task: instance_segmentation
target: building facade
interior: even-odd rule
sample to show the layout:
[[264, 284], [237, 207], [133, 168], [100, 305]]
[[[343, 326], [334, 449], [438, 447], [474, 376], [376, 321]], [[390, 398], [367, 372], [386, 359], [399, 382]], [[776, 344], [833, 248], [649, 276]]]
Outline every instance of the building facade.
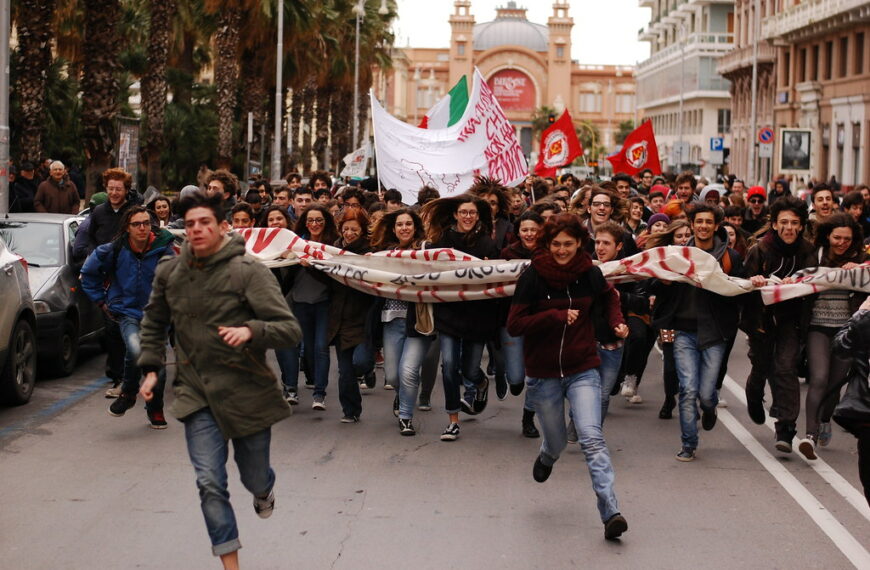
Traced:
[[449, 47], [435, 49], [407, 47], [397, 49], [393, 56], [393, 68], [380, 80], [377, 95], [393, 116], [416, 125], [432, 105], [464, 75], [470, 79], [476, 66], [492, 89], [509, 119], [516, 127], [525, 155], [535, 158], [538, 142], [533, 140], [532, 117], [543, 106], [553, 107], [558, 113], [567, 108], [579, 129], [585, 120], [598, 131], [596, 143], [608, 152], [616, 147], [615, 138], [620, 122], [636, 119], [634, 67], [628, 66], [602, 65], [582, 65], [571, 59], [573, 18], [569, 14], [569, 2], [556, 0], [552, 6], [552, 15], [545, 25], [531, 22], [526, 18], [526, 9], [511, 0], [498, 9], [495, 20], [476, 24], [470, 0], [456, 0], [450, 18], [451, 34]]
[[[775, 48], [775, 91], [773, 103], [773, 123], [778, 131], [789, 128], [807, 128], [812, 135], [809, 141], [810, 168], [808, 177], [828, 181], [832, 175], [846, 188], [870, 181], [870, 45], [870, 3], [864, 0], [777, 0], [773, 2], [761, 1], [761, 37]], [[779, 157], [778, 148], [774, 150], [774, 157]]]
[[638, 106], [645, 116], [652, 120], [663, 168], [672, 171], [689, 170], [711, 177], [720, 172], [725, 152], [731, 142], [731, 117], [730, 82], [716, 71], [719, 59], [731, 50], [734, 44], [734, 0], [639, 0], [640, 6], [652, 8], [650, 24], [639, 31], [639, 39], [651, 43], [651, 57], [639, 64], [636, 71]]

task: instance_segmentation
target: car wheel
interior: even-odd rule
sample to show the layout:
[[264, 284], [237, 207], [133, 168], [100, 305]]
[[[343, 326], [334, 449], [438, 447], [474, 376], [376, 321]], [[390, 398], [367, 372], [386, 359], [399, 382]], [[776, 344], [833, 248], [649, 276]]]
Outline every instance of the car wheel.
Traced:
[[10, 339], [10, 345], [6, 363], [0, 375], [0, 399], [9, 404], [20, 405], [28, 402], [34, 389], [36, 374], [36, 343], [33, 328], [26, 320], [20, 320], [17, 324]]
[[72, 321], [65, 320], [62, 334], [54, 352], [54, 356], [49, 366], [52, 375], [57, 376], [69, 376], [74, 371], [77, 360], [79, 345], [78, 329]]

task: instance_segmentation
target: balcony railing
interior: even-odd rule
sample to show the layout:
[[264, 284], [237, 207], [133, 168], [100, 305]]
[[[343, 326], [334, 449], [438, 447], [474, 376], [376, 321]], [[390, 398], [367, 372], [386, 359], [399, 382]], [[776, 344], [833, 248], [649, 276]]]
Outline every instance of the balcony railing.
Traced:
[[817, 24], [841, 14], [855, 11], [866, 17], [870, 17], [870, 4], [865, 0], [806, 0], [798, 4], [794, 5], [783, 11], [766, 18], [762, 22], [761, 36], [766, 39], [771, 39], [783, 36], [812, 24]]
[[652, 55], [638, 66], [638, 74], [672, 60], [679, 59], [682, 44], [687, 56], [693, 51], [699, 50], [704, 51], [716, 51], [724, 54], [732, 49], [734, 34], [715, 34], [699, 33], [690, 35], [683, 41], [678, 41]]
[[[718, 60], [717, 71], [721, 74], [727, 74], [742, 68], [751, 67], [753, 56], [753, 47], [750, 45], [739, 48], [736, 48], [725, 54]], [[776, 48], [762, 41], [759, 41], [758, 48], [758, 61], [761, 63], [771, 63], [775, 61], [776, 52]]]

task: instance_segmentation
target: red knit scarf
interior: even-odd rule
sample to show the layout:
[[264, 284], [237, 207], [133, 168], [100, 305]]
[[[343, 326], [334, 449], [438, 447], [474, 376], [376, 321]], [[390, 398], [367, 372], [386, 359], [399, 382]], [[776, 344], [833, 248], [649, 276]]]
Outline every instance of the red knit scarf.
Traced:
[[581, 275], [593, 267], [591, 256], [584, 250], [578, 250], [575, 256], [565, 265], [557, 263], [551, 253], [544, 249], [539, 249], [534, 252], [532, 259], [532, 265], [550, 287], [557, 289], [565, 289], [570, 284], [577, 280]]

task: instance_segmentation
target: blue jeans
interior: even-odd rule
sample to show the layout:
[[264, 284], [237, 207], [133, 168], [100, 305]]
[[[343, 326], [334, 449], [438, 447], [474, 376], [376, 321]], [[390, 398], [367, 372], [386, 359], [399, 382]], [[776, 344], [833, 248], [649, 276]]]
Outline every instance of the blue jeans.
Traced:
[[[423, 336], [419, 337], [405, 337], [399, 367], [399, 417], [404, 420], [413, 418], [413, 413], [420, 387], [421, 371], [424, 361], [434, 340], [432, 336]], [[385, 351], [387, 336], [385, 331]], [[386, 367], [386, 354], [385, 356], [385, 369]]]
[[354, 348], [352, 360], [355, 376], [359, 377], [373, 372], [375, 367], [375, 351], [369, 339], [355, 347]]
[[360, 418], [362, 411], [362, 401], [359, 384], [357, 378], [354, 367], [354, 352], [360, 345], [341, 349], [336, 344], [336, 352], [339, 376], [338, 381], [339, 400], [344, 416]]
[[[219, 556], [238, 550], [241, 546], [238, 537], [238, 530], [228, 491], [226, 464], [228, 457], [228, 442], [223, 436], [209, 408], [204, 408], [183, 419], [189, 456], [195, 470], [201, 505], [214, 555]], [[270, 448], [271, 428], [242, 438], [233, 439], [234, 458], [239, 470], [241, 482], [250, 493], [261, 497], [267, 495], [274, 486], [275, 475], [270, 466], [269, 454]]]
[[[139, 357], [141, 353], [140, 336], [140, 320], [132, 317], [120, 315], [117, 321], [119, 331], [125, 347], [123, 381], [121, 389], [123, 393], [134, 396], [138, 393], [142, 374], [141, 370], [137, 363]], [[162, 411], [164, 404], [163, 400], [166, 377], [165, 368], [161, 367], [158, 372], [158, 383], [153, 392], [154, 396], [150, 402], [146, 402], [146, 411]]]
[[553, 465], [567, 445], [567, 440], [564, 403], [568, 401], [579, 439], [579, 443], [585, 458], [597, 499], [598, 510], [603, 523], [619, 512], [617, 501], [613, 488], [615, 477], [608, 449], [604, 439], [601, 424], [601, 384], [598, 369], [591, 369], [562, 378], [528, 378], [527, 388], [543, 434], [541, 449], [541, 461], [546, 465]]
[[[330, 364], [329, 347], [327, 339], [329, 320], [329, 300], [318, 303], [293, 303], [293, 312], [299, 321], [302, 332], [306, 360], [310, 365], [308, 369], [314, 376], [314, 396], [325, 396], [328, 383], [329, 368]], [[282, 369], [282, 380], [286, 389], [296, 392], [298, 384], [300, 345], [286, 350], [285, 359], [288, 366]], [[288, 364], [296, 362], [294, 366]]]
[[[447, 413], [456, 413], [460, 411], [460, 387], [463, 383], [463, 378], [468, 380], [472, 386], [478, 386], [486, 379], [480, 368], [480, 364], [485, 343], [466, 340], [439, 332], [442, 361], [442, 376], [445, 395], [445, 405]], [[474, 388], [466, 388], [465, 399], [473, 399], [476, 392]]]
[[601, 362], [598, 370], [601, 378], [601, 418], [603, 423], [609, 407], [610, 395], [617, 381], [622, 361], [624, 346], [611, 350], [603, 349], [599, 343], [597, 351]]
[[[523, 350], [523, 336], [515, 337], [509, 334], [506, 327], [500, 327], [499, 332], [500, 340], [507, 382], [512, 385], [524, 384], [526, 380]], [[525, 392], [523, 408], [526, 410], [533, 411], [529, 398], [529, 393]]]
[[406, 319], [402, 318], [396, 318], [391, 321], [383, 323], [383, 342], [384, 374], [386, 384], [398, 389], [400, 385], [400, 361], [402, 357], [403, 349], [406, 338]]
[[697, 424], [699, 417], [697, 406], [699, 401], [701, 408], [708, 411], [714, 409], [718, 403], [718, 396], [716, 386], [719, 371], [726, 347], [723, 341], [702, 350], [698, 347], [697, 334], [693, 332], [676, 331], [673, 347], [675, 365], [680, 388], [679, 399], [679, 408], [682, 437], [682, 447], [695, 450], [698, 445], [698, 429]]

